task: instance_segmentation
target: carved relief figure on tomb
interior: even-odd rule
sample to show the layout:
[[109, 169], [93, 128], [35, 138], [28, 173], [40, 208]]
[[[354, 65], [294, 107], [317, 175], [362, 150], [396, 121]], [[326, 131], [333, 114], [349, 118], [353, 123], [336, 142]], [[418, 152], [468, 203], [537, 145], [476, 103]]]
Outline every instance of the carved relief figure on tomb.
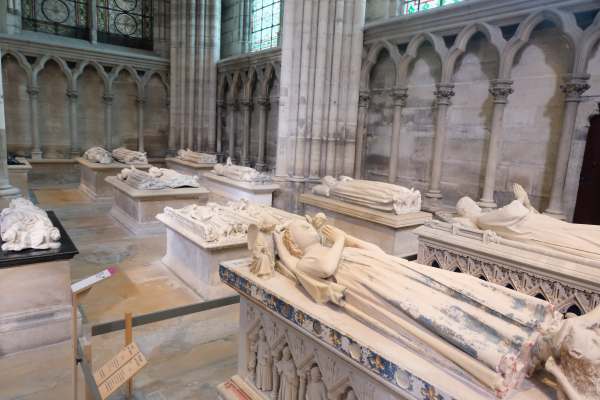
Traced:
[[278, 220], [266, 214], [257, 224], [251, 224], [248, 229], [248, 243], [252, 259], [250, 267], [252, 272], [258, 276], [263, 277], [270, 276], [274, 273], [275, 259], [275, 254], [274, 243], [272, 234], [278, 222]]
[[271, 391], [273, 388], [273, 362], [270, 348], [267, 342], [265, 333], [263, 328], [261, 328], [258, 333], [257, 353], [256, 376], [255, 384], [258, 389], [264, 391]]
[[282, 359], [275, 364], [275, 366], [279, 379], [279, 383], [277, 400], [297, 400], [298, 396], [299, 380], [296, 368], [289, 349], [286, 345], [282, 351]]
[[527, 193], [520, 185], [514, 183], [513, 188], [516, 199], [506, 206], [484, 213], [476, 203], [468, 197], [464, 197], [459, 200], [456, 207], [458, 215], [454, 222], [473, 229], [488, 230], [492, 231], [502, 238], [543, 246], [558, 251], [593, 260], [600, 261], [600, 226], [568, 223], [539, 213], [531, 206]]
[[83, 154], [83, 158], [91, 162], [103, 164], [112, 164], [113, 160], [111, 153], [105, 149], [101, 147], [92, 147]]
[[26, 249], [56, 249], [60, 247], [60, 233], [58, 229], [54, 227], [46, 212], [40, 208], [35, 206], [31, 201], [23, 198], [19, 198], [11, 201], [8, 207], [2, 210], [0, 214], [0, 231], [3, 242], [2, 247], [2, 251], [20, 251]]
[[321, 184], [316, 186], [312, 190], [313, 194], [319, 195], [336, 199], [353, 204], [387, 212], [393, 212], [398, 215], [406, 213], [421, 211], [421, 195], [418, 190], [410, 189], [404, 187], [383, 182], [362, 180], [356, 180], [350, 177], [342, 176], [337, 180], [331, 176], [326, 176], [321, 180]]
[[154, 177], [148, 173], [137, 169], [133, 165], [129, 168], [124, 168], [117, 176], [117, 178], [126, 183], [132, 187], [139, 190], [157, 190], [170, 188], [169, 187], [166, 182]]
[[182, 224], [200, 237], [203, 241], [214, 244], [243, 240], [246, 240], [249, 226], [264, 221], [272, 220], [271, 224], [278, 224], [290, 218], [290, 214], [268, 206], [251, 204], [244, 200], [234, 202], [230, 202], [225, 205], [210, 202], [205, 205], [190, 205], [180, 209], [174, 209], [166, 206], [164, 213]]
[[224, 176], [235, 180], [249, 182], [263, 182], [269, 180], [269, 177], [253, 168], [242, 166], [233, 165], [231, 159], [232, 158], [227, 158], [226, 164], [216, 164], [214, 167], [213, 172], [218, 175]]
[[203, 153], [195, 152], [189, 149], [180, 149], [177, 153], [177, 158], [182, 160], [199, 164], [211, 164], [217, 162], [217, 156], [214, 154]]
[[147, 157], [145, 152], [141, 152], [130, 150], [122, 147], [116, 149], [112, 151], [113, 158], [119, 162], [127, 164], [147, 164], [148, 162]]
[[156, 178], [165, 183], [168, 187], [172, 188], [187, 187], [193, 187], [197, 188], [201, 186], [198, 176], [186, 175], [170, 169], [151, 167], [148, 172], [150, 176]]
[[249, 345], [248, 354], [247, 369], [250, 374], [251, 380], [255, 382], [256, 380], [257, 357], [258, 343], [258, 334], [254, 332], [249, 338]]
[[[427, 349], [427, 357], [446, 368], [453, 369], [457, 367], [493, 390], [499, 397], [503, 397], [520, 384], [525, 375], [546, 360], [549, 354], [540, 343], [551, 342], [561, 324], [561, 317], [550, 303], [465, 274], [461, 274], [421, 265], [385, 253], [372, 244], [353, 238], [341, 230], [327, 224], [320, 218], [293, 221], [286, 226], [276, 229], [274, 235], [278, 259], [277, 266], [279, 271], [302, 286], [314, 301], [321, 303], [331, 302], [341, 307], [351, 316], [421, 354]], [[581, 323], [568, 322], [581, 332], [589, 321], [600, 325], [600, 310]], [[589, 354], [600, 352], [600, 342], [590, 343]], [[589, 367], [588, 371], [595, 381], [600, 381], [599, 370]], [[319, 230], [310, 224], [313, 220], [318, 222]]]
[[310, 376], [306, 391], [306, 400], [328, 400], [327, 389], [325, 385], [322, 380], [321, 370], [315, 365], [310, 370]]

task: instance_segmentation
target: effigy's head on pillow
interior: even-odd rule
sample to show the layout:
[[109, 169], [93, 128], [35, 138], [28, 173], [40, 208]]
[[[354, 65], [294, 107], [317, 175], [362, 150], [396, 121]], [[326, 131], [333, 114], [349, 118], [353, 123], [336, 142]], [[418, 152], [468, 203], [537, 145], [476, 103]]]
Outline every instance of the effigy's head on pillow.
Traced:
[[311, 224], [308, 220], [295, 220], [285, 229], [283, 238], [285, 246], [291, 254], [297, 257], [301, 257], [308, 247], [320, 243], [320, 236], [316, 229]]
[[463, 197], [457, 202], [456, 209], [459, 216], [471, 219], [478, 217], [482, 214], [482, 209], [478, 206], [476, 202], [469, 197]]

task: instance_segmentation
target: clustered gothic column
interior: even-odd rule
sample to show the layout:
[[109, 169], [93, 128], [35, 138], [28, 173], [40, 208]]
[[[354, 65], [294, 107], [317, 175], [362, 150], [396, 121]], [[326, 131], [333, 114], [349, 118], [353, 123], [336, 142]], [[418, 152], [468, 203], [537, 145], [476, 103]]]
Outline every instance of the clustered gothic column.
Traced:
[[243, 126], [242, 129], [242, 148], [241, 161], [242, 165], [247, 166], [250, 164], [249, 152], [250, 142], [251, 115], [252, 109], [252, 101], [248, 98], [240, 99], [239, 103], [242, 109]]
[[72, 157], [76, 157], [81, 156], [78, 141], [78, 131], [77, 127], [78, 113], [78, 91], [74, 90], [67, 90], [67, 96], [69, 100], [69, 118], [70, 138], [71, 142], [70, 144], [71, 148], [70, 152]]
[[496, 172], [498, 161], [498, 156], [500, 143], [503, 131], [503, 119], [505, 107], [507, 103], [508, 96], [513, 93], [512, 84], [514, 82], [507, 80], [493, 80], [489, 89], [490, 93], [493, 97], [494, 106], [488, 151], [485, 177], [483, 193], [479, 205], [483, 208], [495, 208], [496, 204], [494, 200], [494, 192], [496, 177]]
[[[17, 188], [10, 185], [7, 162], [7, 144], [6, 140], [5, 117], [4, 100], [2, 80], [2, 74], [0, 74], [0, 207], [6, 207], [9, 200], [20, 196], [20, 190]], [[0, 71], [2, 70], [1, 63], [0, 65]], [[0, 61], [1, 59], [1, 53], [0, 55]]]
[[440, 187], [444, 148], [446, 141], [447, 111], [451, 103], [451, 99], [455, 94], [453, 90], [455, 85], [448, 83], [441, 83], [436, 85], [437, 89], [435, 93], [437, 106], [436, 125], [431, 175], [430, 185], [428, 191], [424, 196], [434, 199], [442, 199]]
[[407, 88], [398, 88], [400, 89], [395, 89], [390, 93], [393, 103], [394, 112], [393, 112], [392, 135], [390, 156], [389, 165], [389, 183], [396, 183], [398, 170], [398, 163], [399, 153], [402, 110], [406, 105], [407, 93]]
[[228, 136], [229, 145], [228, 154], [228, 158], [229, 156], [233, 162], [235, 159], [235, 137], [237, 129], [237, 114], [239, 110], [239, 103], [233, 100], [227, 104], [227, 108], [229, 112], [228, 116], [229, 118], [228, 129], [229, 127]]
[[556, 161], [549, 208], [544, 213], [561, 219], [565, 219], [563, 208], [563, 194], [569, 159], [578, 106], [581, 101], [581, 95], [590, 88], [588, 82], [590, 75], [567, 75], [565, 84], [561, 86], [561, 90], [565, 93], [565, 104], [562, 128]]
[[103, 96], [104, 108], [104, 113], [105, 135], [105, 148], [108, 150], [112, 150], [112, 116], [113, 96], [108, 94]]
[[138, 151], [142, 152], [146, 151], [144, 149], [144, 106], [147, 100], [143, 97], [138, 97], [136, 98], [138, 109]]
[[170, 19], [171, 39], [170, 97], [172, 102], [170, 109], [169, 151], [173, 153], [179, 148], [188, 148], [212, 152], [216, 150], [216, 91], [217, 73], [216, 63], [220, 55], [220, 37], [221, 1], [207, 0], [193, 0], [189, 1], [171, 1]]
[[223, 153], [222, 147], [223, 127], [223, 116], [226, 115], [226, 111], [225, 102], [222, 100], [217, 100], [216, 128], [216, 148], [215, 150], [218, 155], [222, 155]]
[[42, 159], [42, 154], [40, 141], [39, 122], [39, 109], [38, 104], [39, 88], [36, 86], [28, 86], [27, 92], [29, 96], [30, 106], [30, 112], [31, 134], [32, 142], [31, 159]]
[[364, 153], [367, 135], [367, 125], [368, 111], [370, 100], [370, 94], [366, 92], [361, 92], [359, 96], [359, 107], [358, 116], [357, 135], [355, 153], [355, 168], [354, 175], [356, 179], [361, 179], [364, 166]]
[[262, 171], [265, 169], [266, 165], [265, 155], [266, 149], [267, 127], [268, 114], [270, 107], [270, 103], [269, 98], [265, 97], [260, 97], [255, 100], [259, 106], [259, 112], [258, 135], [259, 133], [258, 142], [258, 150], [257, 161], [255, 166], [257, 170]]

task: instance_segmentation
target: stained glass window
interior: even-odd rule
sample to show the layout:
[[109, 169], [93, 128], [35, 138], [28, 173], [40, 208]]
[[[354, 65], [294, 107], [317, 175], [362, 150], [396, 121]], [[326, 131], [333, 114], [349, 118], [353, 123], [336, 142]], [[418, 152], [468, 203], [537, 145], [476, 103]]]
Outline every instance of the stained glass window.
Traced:
[[281, 0], [251, 0], [251, 15], [250, 28], [251, 32], [250, 37], [250, 47], [251, 51], [259, 51], [277, 46], [280, 32], [281, 4]]
[[88, 0], [22, 0], [22, 21], [23, 29], [79, 38], [84, 39], [89, 39], [88, 20]]
[[152, 49], [153, 28], [152, 11], [152, 0], [97, 0], [98, 26], [98, 41], [103, 42], [131, 47]]
[[413, 14], [418, 12], [425, 11], [436, 8], [460, 2], [464, 0], [405, 0], [403, 14]]

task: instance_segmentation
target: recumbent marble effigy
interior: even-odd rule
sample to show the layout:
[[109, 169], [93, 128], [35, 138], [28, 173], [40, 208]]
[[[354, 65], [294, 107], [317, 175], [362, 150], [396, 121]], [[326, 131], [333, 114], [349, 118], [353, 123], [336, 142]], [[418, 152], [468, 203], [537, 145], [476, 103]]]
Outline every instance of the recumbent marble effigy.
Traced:
[[531, 206], [527, 194], [520, 185], [514, 184], [514, 191], [516, 199], [506, 206], [484, 213], [475, 202], [466, 196], [457, 203], [457, 215], [446, 222], [433, 221], [417, 230], [420, 242], [418, 261], [423, 264], [437, 266], [447, 270], [458, 270], [534, 296], [543, 297], [555, 305], [560, 312], [581, 314], [592, 310], [600, 304], [600, 227], [569, 223], [539, 213]]
[[122, 170], [116, 177], [133, 187], [142, 190], [157, 190], [169, 188], [173, 189], [185, 187], [193, 187], [197, 188], [202, 187], [197, 176], [185, 175], [173, 170], [162, 168], [151, 167], [147, 172], [136, 169], [134, 165], [130, 167]]
[[0, 214], [0, 229], [2, 241], [2, 251], [20, 251], [26, 249], [57, 249], [60, 245], [60, 232], [51, 222], [46, 212], [33, 204], [30, 200], [22, 198], [18, 198], [10, 201], [9, 207], [2, 210]]
[[188, 149], [179, 149], [176, 157], [167, 157], [165, 160], [167, 167], [182, 173], [190, 175], [198, 175], [202, 180], [205, 173], [211, 171], [217, 162], [217, 156], [214, 154], [195, 152]]
[[267, 220], [273, 225], [298, 216], [268, 206], [253, 204], [244, 200], [223, 204], [211, 203], [204, 205], [193, 204], [179, 209], [167, 207], [156, 218], [165, 225], [167, 232], [167, 249], [162, 261], [185, 282], [207, 300], [233, 294], [231, 290], [221, 283], [218, 273], [219, 262], [240, 258], [248, 255], [247, 239], [249, 226]]
[[418, 247], [417, 238], [412, 232], [416, 227], [431, 219], [431, 214], [421, 211], [421, 195], [419, 191], [388, 183], [375, 181], [359, 180], [344, 176], [337, 179], [327, 176], [322, 179], [320, 184], [313, 187], [311, 193], [303, 193], [299, 199], [307, 213], [324, 212], [333, 223], [351, 234], [361, 237], [368, 237], [379, 243], [386, 252], [405, 257], [411, 257], [416, 255]]
[[145, 152], [141, 152], [127, 149], [122, 147], [112, 150], [112, 157], [119, 162], [130, 165], [137, 164], [147, 164], [148, 160]]
[[233, 165], [230, 157], [225, 164], [216, 164], [212, 172], [208, 172], [204, 174], [207, 184], [212, 191], [227, 198], [235, 200], [246, 199], [257, 204], [271, 205], [273, 192], [279, 190], [279, 185], [270, 182], [272, 178], [268, 175], [258, 171], [256, 169], [244, 166]]
[[[414, 398], [419, 399], [482, 399], [505, 398], [510, 395], [550, 399], [546, 391], [539, 389], [543, 382], [526, 377], [536, 370], [545, 369], [555, 379], [549, 388], [569, 400], [596, 399], [600, 393], [600, 307], [583, 316], [564, 320], [550, 303], [470, 276], [425, 266], [389, 255], [374, 245], [351, 236], [328, 224], [324, 216], [297, 220], [264, 232], [257, 226], [256, 240], [270, 241], [275, 252], [268, 258], [264, 258], [264, 246], [249, 246], [257, 250], [251, 260], [241, 260], [222, 265], [221, 278], [242, 294], [240, 362], [237, 376], [219, 388], [224, 399], [233, 390], [249, 392], [250, 398], [266, 398], [271, 394], [280, 400], [317, 399], [319, 395], [306, 391], [309, 372], [316, 366], [322, 372], [327, 371], [333, 376], [327, 379], [329, 398], [345, 398], [350, 392], [362, 399]], [[297, 372], [298, 387], [281, 392], [281, 381], [286, 379], [286, 387], [290, 386], [288, 349]], [[257, 260], [272, 272], [259, 279], [252, 271]], [[266, 340], [272, 358], [263, 361], [258, 353]], [[273, 377], [272, 383], [259, 378], [270, 372]]]
[[102, 147], [97, 146], [91, 148], [84, 152], [82, 158], [94, 163], [106, 164], [110, 164], [113, 162], [113, 158], [110, 152]]

